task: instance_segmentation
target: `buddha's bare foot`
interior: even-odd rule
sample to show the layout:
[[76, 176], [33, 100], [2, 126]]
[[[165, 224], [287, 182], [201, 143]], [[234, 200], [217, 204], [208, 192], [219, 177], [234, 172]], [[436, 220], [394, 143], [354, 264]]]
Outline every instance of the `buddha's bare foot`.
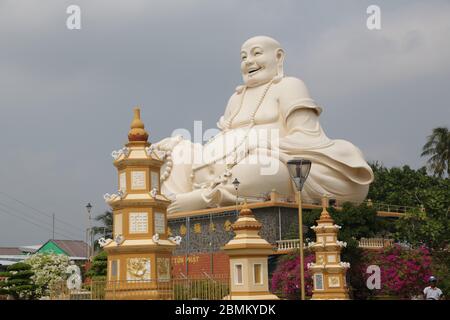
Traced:
[[175, 200], [169, 205], [168, 209], [168, 213], [173, 213], [185, 211], [191, 211], [205, 208], [207, 204], [203, 198], [202, 193], [205, 192], [205, 189], [200, 189], [185, 193], [177, 194]]

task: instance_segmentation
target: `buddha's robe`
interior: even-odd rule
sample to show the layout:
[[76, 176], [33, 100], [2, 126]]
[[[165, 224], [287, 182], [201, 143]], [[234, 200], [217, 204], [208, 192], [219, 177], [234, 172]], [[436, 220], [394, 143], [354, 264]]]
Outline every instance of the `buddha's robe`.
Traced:
[[[319, 123], [319, 117], [323, 109], [312, 100], [306, 87], [302, 81], [296, 78], [285, 77], [270, 87], [262, 103], [255, 113], [255, 109], [264, 87], [248, 89], [242, 102], [243, 90], [237, 90], [230, 99], [224, 115], [219, 119], [218, 126], [222, 131], [214, 140], [203, 146], [184, 140], [177, 144], [173, 150], [174, 164], [170, 177], [163, 184], [163, 191], [170, 195], [174, 195], [192, 192], [199, 194], [207, 206], [228, 205], [235, 201], [235, 190], [231, 183], [236, 176], [240, 181], [239, 196], [248, 198], [259, 197], [274, 189], [279, 193], [291, 197], [295, 191], [285, 163], [294, 157], [301, 157], [312, 161], [311, 171], [302, 191], [302, 196], [305, 201], [317, 201], [325, 194], [342, 201], [361, 202], [366, 197], [369, 185], [373, 179], [373, 172], [366, 162], [360, 150], [349, 142], [342, 140], [331, 140], [326, 136]], [[182, 165], [180, 158], [196, 152], [203, 155], [202, 160], [195, 163], [185, 158]], [[222, 154], [226, 160], [221, 163], [214, 163], [209, 160]], [[244, 140], [237, 152], [229, 152], [235, 146]], [[171, 210], [184, 210], [176, 205]], [[250, 125], [253, 116], [254, 126]]]

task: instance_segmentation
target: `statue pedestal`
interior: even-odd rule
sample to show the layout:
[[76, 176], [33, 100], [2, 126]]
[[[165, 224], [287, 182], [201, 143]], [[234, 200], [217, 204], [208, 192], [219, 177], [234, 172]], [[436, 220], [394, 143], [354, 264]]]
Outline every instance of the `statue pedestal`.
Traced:
[[[234, 235], [231, 229], [231, 225], [237, 220], [237, 213], [243, 207], [238, 205], [238, 211], [234, 205], [229, 207], [214, 208], [188, 212], [183, 212], [175, 214], [168, 214], [169, 236], [182, 236], [182, 243], [174, 249], [173, 255], [181, 259], [186, 260], [186, 256], [216, 254]], [[283, 239], [298, 239], [298, 205], [294, 202], [266, 201], [257, 203], [249, 203], [248, 205], [257, 219], [262, 225], [260, 232], [261, 237], [268, 241], [272, 245], [277, 246], [277, 242]], [[187, 268], [183, 266], [176, 266], [175, 269], [184, 274], [191, 273], [197, 264], [192, 262]], [[216, 266], [213, 265], [211, 269], [210, 266], [202, 266], [206, 272], [216, 274]], [[306, 216], [311, 210], [313, 206], [311, 205], [303, 209]], [[287, 253], [285, 249], [284, 252], [275, 252], [274, 254]]]

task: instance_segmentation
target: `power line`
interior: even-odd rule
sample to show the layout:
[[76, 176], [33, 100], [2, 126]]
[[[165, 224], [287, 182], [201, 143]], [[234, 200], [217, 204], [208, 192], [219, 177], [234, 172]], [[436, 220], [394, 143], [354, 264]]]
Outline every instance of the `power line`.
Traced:
[[[21, 214], [25, 218], [33, 220], [36, 217], [32, 217], [30, 216], [26, 213], [3, 203], [1, 202], [0, 201], [0, 206], [12, 211], [14, 215], [14, 213]], [[65, 230], [64, 228], [60, 227], [58, 228], [60, 228], [62, 232], [64, 232], [73, 236], [75, 236], [75, 233], [72, 232], [72, 230]]]
[[[31, 206], [24, 202], [2, 191], [0, 191], [0, 193], [13, 200], [28, 208], [33, 210], [37, 212], [50, 218], [52, 218], [52, 214], [49, 214]], [[55, 216], [55, 220], [72, 227], [84, 232], [79, 226], [76, 226], [59, 218], [56, 218]]]
[[[0, 213], [3, 214], [7, 214], [13, 217], [18, 218], [35, 226], [50, 232], [52, 231], [50, 228], [40, 225], [39, 224], [25, 218], [24, 217], [15, 215], [9, 212], [2, 209], [0, 209]], [[70, 240], [76, 240], [70, 237], [67, 237], [67, 235], [63, 234], [60, 233], [55, 231], [55, 234], [57, 234]]]
[[[7, 210], [0, 208], [1, 211], [5, 214], [5, 213], [13, 217], [18, 218], [24, 221], [32, 224], [46, 230], [47, 231], [52, 232], [52, 229], [46, 225], [43, 225], [39, 222], [33, 220], [28, 217], [25, 217], [17, 214], [17, 212], [11, 212]], [[58, 232], [60, 231], [55, 231], [55, 234], [57, 234], [64, 237], [69, 239], [74, 240], [78, 238], [75, 234], [64, 231]]]
[[[29, 219], [35, 219], [35, 217], [33, 216], [28, 215], [28, 213], [22, 211], [8, 205], [1, 202], [0, 201], [0, 206], [1, 206], [13, 212], [13, 213], [22, 214], [22, 216], [24, 216]], [[58, 228], [62, 231], [68, 233], [72, 233], [70, 234], [74, 235], [76, 234], [71, 231], [73, 230], [68, 230], [60, 226]]]

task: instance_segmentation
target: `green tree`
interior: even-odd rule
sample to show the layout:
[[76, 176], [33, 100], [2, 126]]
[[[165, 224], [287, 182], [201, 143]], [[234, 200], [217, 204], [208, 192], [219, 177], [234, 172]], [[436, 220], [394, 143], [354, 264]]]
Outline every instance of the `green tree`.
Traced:
[[447, 178], [442, 178], [428, 175], [425, 167], [416, 170], [412, 169], [408, 166], [387, 168], [378, 163], [371, 164], [374, 173], [375, 179], [370, 188], [368, 197], [375, 202], [395, 203], [423, 209], [407, 210], [405, 216], [397, 220], [395, 234], [397, 240], [407, 242], [412, 245], [416, 246], [424, 244], [431, 248], [445, 248], [449, 241], [450, 232], [449, 225], [450, 191], [450, 180]]
[[102, 280], [106, 279], [107, 271], [107, 255], [105, 251], [102, 251], [93, 258], [93, 261], [89, 270], [87, 271], [86, 276], [90, 277], [93, 280]]
[[[377, 212], [374, 208], [369, 206], [365, 202], [359, 205], [355, 205], [347, 202], [343, 204], [342, 209], [338, 210], [333, 207], [328, 208], [328, 211], [334, 220], [336, 224], [341, 226], [342, 228], [339, 233], [339, 239], [346, 242], [350, 245], [356, 246], [359, 239], [380, 236], [387, 236], [394, 232], [395, 232], [395, 226], [392, 221], [382, 217], [377, 216]], [[320, 210], [313, 210], [309, 213], [304, 215], [304, 225], [309, 227], [305, 238], [315, 239], [315, 233], [310, 227], [316, 224], [316, 220], [318, 220], [321, 212], [321, 208]]]
[[94, 218], [96, 221], [101, 223], [101, 226], [95, 226], [93, 227], [93, 231], [94, 235], [103, 235], [108, 238], [112, 238], [113, 219], [113, 215], [112, 211], [106, 211], [102, 214], [98, 215]]
[[35, 273], [31, 270], [31, 266], [23, 262], [19, 262], [12, 265], [8, 266], [7, 271], [2, 273], [1, 276], [7, 278], [0, 282], [0, 294], [7, 294], [11, 295], [15, 299], [31, 299], [35, 297], [35, 291], [36, 287], [33, 281], [32, 277]]
[[447, 127], [438, 127], [434, 128], [432, 134], [428, 136], [427, 141], [423, 148], [421, 156], [425, 156], [429, 157], [427, 162], [429, 170], [436, 176], [441, 177], [445, 176], [450, 177], [450, 168], [449, 164], [450, 154], [450, 133]]
[[450, 293], [450, 255], [447, 248], [447, 250], [434, 250], [432, 253], [432, 262], [431, 269], [432, 273], [438, 280], [437, 286], [442, 290], [447, 299], [449, 299]]
[[[94, 237], [99, 236], [107, 238], [112, 238], [113, 222], [113, 215], [112, 211], [107, 210], [109, 211], [106, 211], [102, 214], [98, 215], [94, 218], [96, 221], [101, 223], [101, 226], [95, 226], [92, 228]], [[94, 247], [96, 250], [100, 249], [99, 245], [97, 241], [95, 241]]]

